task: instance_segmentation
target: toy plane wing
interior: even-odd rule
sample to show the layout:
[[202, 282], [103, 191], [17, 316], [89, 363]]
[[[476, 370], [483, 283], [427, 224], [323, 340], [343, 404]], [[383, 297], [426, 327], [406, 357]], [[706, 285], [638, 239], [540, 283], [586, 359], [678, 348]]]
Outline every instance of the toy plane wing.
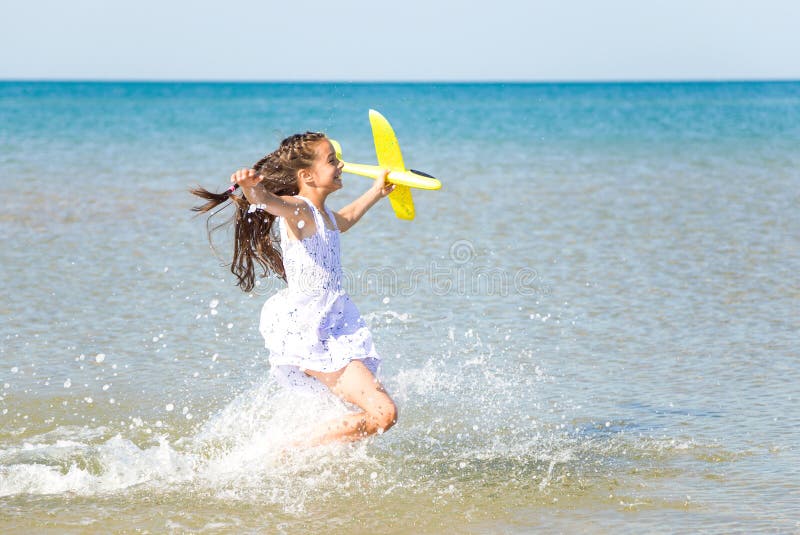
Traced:
[[[407, 171], [404, 164], [401, 151], [395, 134], [388, 120], [378, 112], [372, 109], [368, 111], [379, 166], [390, 171], [401, 172]], [[411, 191], [408, 185], [395, 184], [395, 189], [388, 195], [391, 205], [397, 217], [401, 219], [412, 220], [415, 216], [415, 211]]]

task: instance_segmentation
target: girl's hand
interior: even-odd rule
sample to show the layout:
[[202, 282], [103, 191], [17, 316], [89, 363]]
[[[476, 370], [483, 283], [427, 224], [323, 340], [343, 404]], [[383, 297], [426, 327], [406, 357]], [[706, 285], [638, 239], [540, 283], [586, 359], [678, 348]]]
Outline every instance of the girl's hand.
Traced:
[[379, 177], [375, 181], [373, 187], [378, 194], [382, 197], [388, 196], [394, 189], [395, 185], [390, 183], [386, 183], [386, 179], [389, 173], [389, 170], [384, 169]]
[[240, 169], [231, 176], [231, 183], [237, 184], [242, 188], [251, 188], [261, 182], [263, 178], [252, 169]]

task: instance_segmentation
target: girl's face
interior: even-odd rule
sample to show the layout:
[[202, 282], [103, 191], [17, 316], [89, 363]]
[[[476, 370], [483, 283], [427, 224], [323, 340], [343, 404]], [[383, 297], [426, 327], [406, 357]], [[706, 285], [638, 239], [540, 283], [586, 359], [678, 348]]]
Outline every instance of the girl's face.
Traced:
[[309, 170], [314, 182], [315, 186], [331, 191], [335, 191], [342, 188], [342, 181], [341, 176], [343, 163], [337, 159], [333, 146], [326, 138], [319, 142], [315, 148], [315, 157], [314, 162]]

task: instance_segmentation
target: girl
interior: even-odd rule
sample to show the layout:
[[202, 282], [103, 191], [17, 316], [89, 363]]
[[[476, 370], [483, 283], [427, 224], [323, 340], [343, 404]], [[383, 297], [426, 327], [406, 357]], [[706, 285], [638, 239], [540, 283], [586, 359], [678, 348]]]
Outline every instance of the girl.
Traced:
[[[389, 429], [397, 422], [397, 407], [375, 376], [380, 360], [375, 350], [371, 335], [356, 307], [342, 287], [339, 235], [353, 226], [373, 205], [392, 191], [394, 186], [385, 184], [386, 173], [361, 197], [337, 212], [324, 207], [328, 195], [342, 188], [342, 167], [329, 140], [323, 133], [306, 132], [285, 138], [277, 150], [264, 157], [250, 169], [241, 169], [231, 176], [232, 188], [219, 195], [198, 187], [191, 192], [209, 201], [193, 210], [205, 213], [230, 199], [236, 206], [234, 259], [230, 267], [243, 291], [249, 292], [254, 288], [256, 263], [263, 269], [262, 277], [272, 271], [287, 282], [287, 287], [266, 301], [262, 309], [260, 329], [269, 350], [272, 374], [285, 386], [325, 387], [342, 399], [359, 407], [360, 411], [328, 423], [306, 441], [306, 445], [319, 445], [335, 441], [350, 442]], [[243, 190], [244, 198], [233, 194], [237, 185]], [[272, 235], [273, 224], [277, 219], [278, 237]]]

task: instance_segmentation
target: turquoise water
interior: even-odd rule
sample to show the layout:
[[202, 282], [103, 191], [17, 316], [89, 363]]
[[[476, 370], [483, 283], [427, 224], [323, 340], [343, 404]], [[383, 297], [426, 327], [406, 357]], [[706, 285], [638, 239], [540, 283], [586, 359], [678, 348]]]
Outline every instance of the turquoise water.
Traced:
[[[0, 218], [3, 298], [0, 302], [0, 520], [3, 532], [217, 531], [543, 532], [798, 532], [800, 351], [800, 83], [616, 84], [237, 84], [17, 83], [0, 83], [0, 177], [6, 193]], [[260, 304], [281, 285], [267, 278], [253, 296], [239, 292], [223, 264], [232, 244], [223, 231], [215, 239], [220, 259], [209, 249], [204, 219], [191, 217], [189, 186], [224, 187], [233, 169], [251, 164], [296, 130], [323, 130], [342, 143], [347, 161], [375, 162], [366, 109], [377, 108], [393, 123], [409, 166], [437, 175], [445, 186], [438, 192], [415, 192], [417, 220], [397, 221], [387, 205], [376, 206], [342, 241], [350, 293], [369, 322], [384, 361], [381, 378], [398, 403], [401, 422], [387, 434], [359, 445], [281, 454], [283, 444], [322, 416], [347, 410], [333, 401], [282, 396], [267, 380], [266, 356], [257, 327]], [[339, 208], [370, 185], [363, 177], [345, 176], [345, 189], [329, 200]]]

